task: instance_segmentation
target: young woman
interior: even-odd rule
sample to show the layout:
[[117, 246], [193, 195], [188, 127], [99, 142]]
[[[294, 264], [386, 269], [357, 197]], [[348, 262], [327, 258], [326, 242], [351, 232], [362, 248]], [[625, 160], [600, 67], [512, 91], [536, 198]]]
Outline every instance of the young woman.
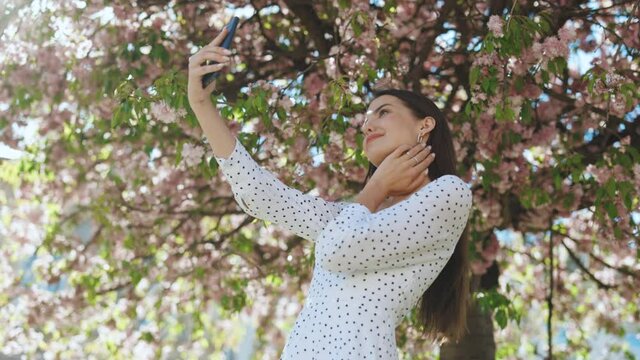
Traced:
[[[269, 221], [315, 243], [315, 265], [307, 299], [288, 337], [280, 359], [398, 359], [394, 329], [420, 300], [419, 318], [426, 336], [433, 339], [459, 339], [465, 330], [466, 308], [469, 294], [466, 226], [472, 203], [472, 194], [467, 184], [456, 175], [452, 139], [444, 116], [434, 103], [422, 96], [409, 91], [394, 89], [375, 92], [368, 109], [362, 130], [366, 137], [364, 149], [370, 164], [364, 187], [353, 202], [340, 201], [332, 202], [299, 191], [284, 184], [273, 174], [259, 165], [230, 131], [209, 98], [214, 85], [202, 89], [201, 78], [204, 73], [220, 70], [228, 59], [219, 45], [226, 33], [224, 29], [216, 39], [190, 58], [188, 94], [190, 103], [207, 137], [220, 168], [227, 180], [240, 207], [250, 216]], [[222, 65], [200, 66], [206, 60], [220, 61]]]

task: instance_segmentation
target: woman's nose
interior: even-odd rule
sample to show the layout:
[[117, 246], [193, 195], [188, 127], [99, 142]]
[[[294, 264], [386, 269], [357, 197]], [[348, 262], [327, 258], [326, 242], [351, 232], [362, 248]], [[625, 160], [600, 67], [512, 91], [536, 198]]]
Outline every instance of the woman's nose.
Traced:
[[365, 119], [361, 127], [363, 133], [366, 134], [368, 130], [368, 120], [365, 116]]

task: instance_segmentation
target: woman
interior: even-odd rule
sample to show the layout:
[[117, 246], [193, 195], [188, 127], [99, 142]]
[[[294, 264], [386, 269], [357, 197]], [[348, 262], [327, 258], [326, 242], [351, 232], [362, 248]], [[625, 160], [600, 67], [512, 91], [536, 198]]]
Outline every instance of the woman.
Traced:
[[[464, 331], [468, 296], [466, 225], [472, 203], [471, 191], [465, 182], [455, 175], [454, 154], [450, 132], [441, 112], [432, 102], [420, 95], [404, 90], [387, 90], [375, 93], [362, 129], [366, 137], [365, 153], [370, 162], [364, 187], [353, 202], [330, 202], [286, 186], [272, 173], [258, 165], [244, 147], [232, 134], [209, 99], [215, 83], [202, 90], [201, 78], [204, 73], [220, 70], [228, 59], [219, 45], [226, 33], [226, 28], [212, 42], [190, 58], [189, 73], [189, 101], [208, 139], [220, 168], [230, 185], [240, 207], [251, 216], [271, 222], [315, 243], [315, 265], [308, 296], [283, 349], [280, 359], [398, 359], [394, 328], [421, 298], [419, 318], [427, 337], [458, 339]], [[200, 66], [206, 59], [222, 62], [221, 66]], [[429, 143], [438, 155], [438, 160], [425, 148]]]

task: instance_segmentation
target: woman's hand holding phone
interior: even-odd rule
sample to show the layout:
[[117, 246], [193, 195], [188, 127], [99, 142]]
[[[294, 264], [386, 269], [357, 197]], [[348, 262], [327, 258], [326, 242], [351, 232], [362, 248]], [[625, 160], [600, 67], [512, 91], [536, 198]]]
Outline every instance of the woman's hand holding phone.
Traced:
[[[230, 56], [231, 52], [223, 47], [219, 46], [222, 42], [229, 31], [226, 25], [217, 37], [211, 42], [189, 58], [188, 83], [188, 99], [192, 108], [210, 100], [210, 95], [215, 86], [215, 81], [213, 81], [203, 88], [202, 85], [202, 78], [205, 74], [219, 71], [230, 63], [231, 59]], [[205, 63], [209, 60], [220, 62], [217, 64], [209, 65]]]

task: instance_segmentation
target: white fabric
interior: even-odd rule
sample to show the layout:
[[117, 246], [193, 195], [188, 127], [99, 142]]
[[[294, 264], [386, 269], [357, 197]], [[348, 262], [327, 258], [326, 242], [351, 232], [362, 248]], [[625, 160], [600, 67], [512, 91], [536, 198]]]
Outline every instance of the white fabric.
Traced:
[[395, 327], [407, 315], [444, 267], [452, 254], [468, 220], [472, 201], [471, 189], [463, 180], [454, 175], [444, 175], [434, 180], [399, 203], [374, 213], [359, 203], [325, 201], [319, 197], [303, 193], [282, 183], [274, 174], [258, 165], [237, 138], [233, 153], [227, 158], [215, 157], [240, 207], [248, 214], [259, 219], [267, 220], [315, 243], [315, 265], [307, 299], [287, 339], [279, 360], [398, 359], [395, 336]]

